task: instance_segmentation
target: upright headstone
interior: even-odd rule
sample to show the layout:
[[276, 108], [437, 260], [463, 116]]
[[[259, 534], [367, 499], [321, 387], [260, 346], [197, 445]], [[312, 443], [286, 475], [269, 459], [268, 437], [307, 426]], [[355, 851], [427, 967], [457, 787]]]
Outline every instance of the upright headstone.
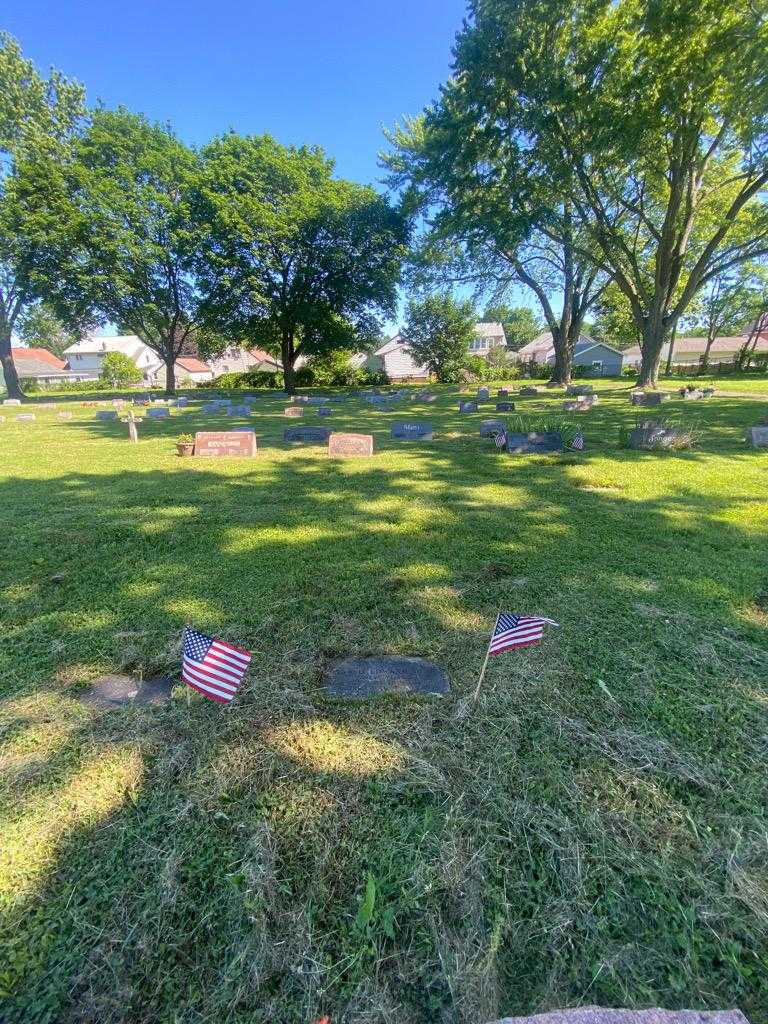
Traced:
[[331, 432], [329, 428], [309, 427], [294, 427], [292, 428], [286, 428], [283, 433], [283, 439], [287, 442], [296, 442], [314, 444], [327, 442]]
[[647, 392], [633, 391], [630, 395], [631, 404], [646, 407], [654, 407], [659, 405], [668, 399], [668, 395], [660, 392]]
[[496, 403], [496, 412], [509, 412], [514, 411], [515, 407], [514, 402], [506, 401], [501, 401]]
[[497, 395], [498, 399], [507, 399], [509, 396], [509, 389], [499, 389]]
[[460, 401], [459, 406], [459, 413], [473, 413], [478, 411], [478, 405], [476, 401]]
[[751, 427], [747, 436], [753, 447], [758, 448], [768, 448], [768, 426]]
[[227, 416], [249, 416], [251, 413], [251, 408], [247, 405], [233, 405], [228, 407], [227, 412]]
[[561, 452], [563, 448], [563, 439], [561, 434], [557, 432], [545, 432], [539, 433], [534, 432], [530, 433], [507, 433], [507, 451], [513, 454], [545, 454], [555, 452]]
[[502, 433], [506, 431], [506, 422], [500, 419], [487, 419], [481, 421], [480, 428], [480, 434], [481, 438], [493, 437], [498, 433]]
[[521, 397], [530, 397], [538, 395], [538, 388], [534, 386], [525, 386], [521, 388], [519, 393]]
[[373, 455], [373, 435], [367, 434], [345, 433], [331, 433], [329, 438], [328, 449], [329, 456], [342, 458], [369, 457]]
[[490, 397], [490, 390], [486, 387], [482, 387], [478, 389], [477, 396], [477, 402], [485, 402], [489, 401]]
[[105, 421], [113, 421], [118, 419], [118, 415], [117, 411], [97, 411], [94, 417], [98, 420]]
[[146, 414], [148, 418], [170, 418], [170, 412], [168, 408], [149, 408]]
[[177, 408], [182, 408], [188, 406], [190, 400], [186, 397], [182, 396], [177, 398], [175, 403]]
[[257, 453], [256, 434], [252, 431], [237, 430], [239, 431], [197, 432], [195, 436], [195, 457], [254, 457]]
[[431, 423], [422, 421], [420, 422], [395, 422], [391, 428], [391, 438], [398, 440], [433, 440], [433, 427]]

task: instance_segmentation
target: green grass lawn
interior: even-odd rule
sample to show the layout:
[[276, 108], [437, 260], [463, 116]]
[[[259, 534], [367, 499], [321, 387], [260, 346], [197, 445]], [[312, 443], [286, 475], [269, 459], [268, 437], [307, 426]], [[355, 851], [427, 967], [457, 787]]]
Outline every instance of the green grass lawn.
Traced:
[[[623, 381], [600, 383], [601, 404], [579, 415], [588, 443], [584, 454], [526, 458], [500, 454], [478, 436], [480, 415], [457, 414], [458, 389], [441, 389], [438, 402], [381, 413], [354, 399], [323, 421], [308, 410], [305, 422], [374, 433], [377, 452], [370, 460], [330, 462], [322, 447], [284, 445], [282, 400], [260, 397], [253, 420], [261, 449], [256, 461], [179, 460], [173, 444], [178, 433], [233, 423], [191, 410], [140, 427], [140, 444], [128, 444], [125, 428], [75, 404], [72, 421], [42, 410], [33, 424], [17, 424], [13, 408], [0, 425], [0, 511], [5, 539], [0, 575], [0, 1021], [17, 1022], [307, 1024], [327, 1012], [333, 1024], [478, 1024], [502, 1015], [577, 1004], [712, 1008], [739, 1005], [755, 1024], [768, 1022], [768, 453], [748, 449], [743, 435], [768, 410], [753, 399], [724, 395], [706, 402], [670, 402], [660, 412], [695, 422], [700, 444], [692, 451], [656, 455], [621, 449], [619, 433], [637, 418]], [[178, 689], [164, 707], [98, 712], [77, 701], [78, 690], [103, 672], [178, 673], [180, 632], [186, 621], [252, 649], [254, 656], [242, 695], [226, 709]], [[386, 652], [427, 656], [448, 670], [453, 694], [439, 701], [390, 697], [358, 705], [329, 701], [321, 689], [322, 671], [338, 656]], [[541, 646], [492, 659], [479, 701], [469, 701], [498, 608], [556, 619]], [[434, 442], [391, 442], [390, 422], [419, 416], [434, 422]], [[537, 414], [561, 408], [562, 392], [518, 402]], [[766, 393], [765, 382], [744, 378], [738, 389]]]

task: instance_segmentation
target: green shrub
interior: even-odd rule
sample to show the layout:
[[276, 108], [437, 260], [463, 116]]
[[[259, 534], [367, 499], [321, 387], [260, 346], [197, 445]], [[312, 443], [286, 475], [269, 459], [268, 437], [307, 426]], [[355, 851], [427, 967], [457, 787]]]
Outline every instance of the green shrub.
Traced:
[[232, 372], [223, 374], [212, 381], [201, 382], [198, 387], [204, 389], [239, 390], [248, 390], [262, 388], [267, 388], [271, 389], [283, 386], [283, 376], [281, 372], [259, 371], [249, 371], [245, 372]]

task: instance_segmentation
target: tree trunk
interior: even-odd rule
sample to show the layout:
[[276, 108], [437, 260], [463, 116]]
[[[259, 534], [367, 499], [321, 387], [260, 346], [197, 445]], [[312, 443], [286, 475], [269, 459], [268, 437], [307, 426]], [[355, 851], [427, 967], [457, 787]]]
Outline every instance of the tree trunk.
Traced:
[[710, 351], [714, 340], [715, 334], [710, 327], [707, 338], [705, 349], [700, 362], [700, 372], [705, 372], [708, 368]]
[[658, 371], [664, 340], [664, 332], [661, 324], [649, 317], [648, 322], [643, 330], [641, 366], [636, 384], [641, 387], [657, 387], [658, 379]]
[[289, 334], [284, 334], [281, 343], [281, 360], [283, 368], [284, 384], [284, 389], [287, 394], [292, 395], [295, 393], [295, 372], [294, 368], [295, 358], [293, 343], [293, 336]]
[[573, 354], [573, 344], [566, 331], [562, 329], [552, 333], [555, 361], [550, 381], [566, 387], [571, 381]]
[[0, 357], [8, 398], [24, 400], [25, 396], [22, 391], [17, 371], [13, 360], [11, 330], [4, 327], [0, 329]]
[[677, 326], [676, 322], [671, 334], [665, 372], [666, 376], [670, 376], [672, 367], [672, 363], [674, 352], [674, 348], [676, 340]]
[[176, 391], [175, 366], [175, 361], [172, 357], [170, 361], [166, 360], [166, 379], [165, 394], [167, 397], [171, 397], [175, 395]]

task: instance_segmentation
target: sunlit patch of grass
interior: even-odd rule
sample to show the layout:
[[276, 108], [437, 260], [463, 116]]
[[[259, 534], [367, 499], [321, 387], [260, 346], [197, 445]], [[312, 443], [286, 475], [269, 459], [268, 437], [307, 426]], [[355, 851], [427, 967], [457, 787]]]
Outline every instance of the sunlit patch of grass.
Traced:
[[294, 723], [269, 731], [265, 736], [265, 742], [281, 754], [291, 758], [301, 765], [320, 774], [337, 773], [345, 775], [368, 776], [391, 773], [403, 768], [406, 760], [402, 751], [388, 743], [383, 743], [374, 736], [342, 728], [329, 721], [316, 720], [310, 722]]

